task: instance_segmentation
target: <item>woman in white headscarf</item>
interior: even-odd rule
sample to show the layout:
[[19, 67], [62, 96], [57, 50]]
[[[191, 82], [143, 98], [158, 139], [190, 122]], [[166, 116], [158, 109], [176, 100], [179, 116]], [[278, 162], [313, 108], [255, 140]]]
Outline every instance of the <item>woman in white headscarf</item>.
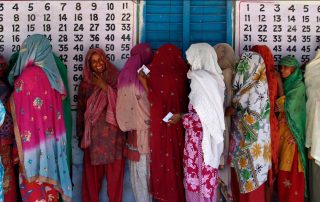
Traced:
[[[234, 69], [237, 60], [233, 48], [228, 44], [224, 43], [220, 43], [214, 46], [218, 59], [218, 63], [222, 71], [224, 77], [224, 81], [226, 86], [225, 98], [224, 103], [224, 108], [230, 107], [232, 103], [233, 91], [232, 85], [234, 74]], [[227, 163], [229, 148], [229, 141], [231, 122], [231, 116], [225, 116], [226, 129], [224, 133], [224, 149], [220, 159], [219, 178], [220, 178], [219, 185], [220, 194], [220, 198], [224, 198], [227, 201], [232, 201], [231, 179], [230, 164]], [[218, 201], [219, 199], [219, 193], [218, 195]]]
[[186, 197], [187, 201], [216, 201], [216, 190], [218, 183], [218, 177], [217, 173], [220, 162], [220, 157], [223, 151], [223, 133], [225, 129], [224, 114], [224, 109], [223, 107], [225, 86], [222, 73], [217, 61], [217, 56], [213, 47], [205, 43], [198, 43], [190, 46], [186, 53], [186, 56], [191, 68], [188, 73], [188, 77], [191, 81], [190, 87], [191, 89], [189, 96], [190, 101], [189, 106], [189, 112], [183, 116], [183, 123], [186, 130], [184, 156], [184, 168]]
[[309, 178], [310, 196], [310, 201], [316, 202], [320, 202], [320, 192], [318, 191], [320, 186], [320, 124], [319, 126], [320, 118], [320, 51], [319, 49], [315, 57], [306, 67], [305, 76], [305, 83], [307, 96], [306, 111], [307, 115], [306, 124], [306, 147], [309, 148], [308, 156], [310, 160], [310, 174]]

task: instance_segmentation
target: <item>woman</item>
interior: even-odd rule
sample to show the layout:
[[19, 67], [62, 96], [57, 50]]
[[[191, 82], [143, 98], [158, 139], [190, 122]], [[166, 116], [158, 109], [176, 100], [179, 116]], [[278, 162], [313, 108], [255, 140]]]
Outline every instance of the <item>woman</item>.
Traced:
[[9, 80], [10, 84], [14, 84], [14, 91], [11, 97], [10, 104], [14, 124], [16, 141], [19, 155], [20, 165], [20, 189], [23, 201], [34, 201], [38, 200], [53, 201], [58, 201], [60, 193], [64, 201], [71, 201], [72, 193], [72, 188], [66, 156], [66, 136], [62, 106], [62, 99], [65, 95], [65, 89], [61, 78], [53, 58], [51, 45], [48, 39], [42, 35], [36, 34], [29, 37], [23, 42], [17, 62], [9, 74]]
[[183, 123], [186, 130], [184, 157], [184, 168], [186, 196], [187, 201], [216, 201], [216, 190], [218, 183], [218, 169], [220, 162], [220, 157], [223, 151], [223, 133], [225, 129], [223, 104], [224, 100], [224, 94], [225, 86], [222, 73], [217, 61], [217, 56], [213, 47], [206, 43], [200, 43], [196, 44], [192, 44], [186, 52], [186, 57], [192, 69], [188, 72], [188, 77], [191, 81], [190, 85], [191, 89], [189, 96], [190, 101], [189, 106], [189, 112], [183, 118]]
[[125, 154], [129, 160], [130, 172], [132, 188], [134, 193], [135, 199], [138, 202], [145, 202], [152, 201], [152, 197], [149, 193], [149, 148], [150, 126], [150, 105], [147, 97], [147, 93], [138, 78], [137, 70], [143, 65], [148, 65], [152, 59], [152, 52], [151, 47], [147, 44], [143, 43], [135, 46], [131, 49], [131, 56], [127, 61], [119, 76], [118, 83], [118, 92], [116, 109], [117, 119], [119, 126], [122, 131], [128, 131], [128, 138], [125, 151]]
[[303, 78], [298, 61], [294, 57], [286, 56], [280, 60], [281, 70], [281, 77], [283, 78], [284, 86], [284, 95], [276, 101], [280, 112], [279, 117], [280, 136], [279, 155], [278, 194], [279, 202], [289, 201], [304, 202], [305, 184], [305, 171], [306, 167], [305, 144], [306, 109], [305, 91], [305, 87], [302, 80]]
[[[240, 61], [236, 68], [236, 73], [233, 85], [236, 93], [233, 99], [233, 105], [235, 112], [233, 117], [233, 122], [230, 145], [230, 152], [232, 163], [232, 188], [235, 201], [244, 201], [248, 202], [253, 201], [257, 201], [261, 202], [265, 201], [265, 183], [267, 180], [268, 172], [271, 166], [270, 126], [269, 115], [269, 109], [268, 86], [267, 82], [265, 64], [262, 57], [259, 54], [252, 52], [243, 53]], [[230, 109], [226, 111], [234, 111]]]
[[[233, 73], [236, 62], [236, 57], [232, 48], [229, 44], [221, 43], [214, 46], [218, 59], [218, 63], [222, 71], [226, 88], [225, 94], [224, 105], [225, 109], [231, 106], [233, 94], [232, 84], [234, 75]], [[225, 122], [226, 128], [224, 134], [224, 149], [220, 159], [219, 175], [220, 181], [219, 185], [218, 202], [222, 197], [227, 201], [232, 201], [231, 178], [230, 166], [227, 162], [229, 149], [229, 140], [231, 125], [231, 116], [225, 116]]]
[[[182, 57], [181, 52], [175, 45], [167, 44], [160, 47], [155, 54], [151, 63], [148, 67], [151, 71], [148, 75], [148, 79], [140, 73], [139, 78], [146, 89], [148, 93], [148, 97], [150, 104], [150, 117], [151, 121], [150, 154], [151, 159], [150, 166], [150, 188], [152, 196], [159, 201], [185, 201], [183, 182], [183, 171], [182, 166], [184, 139], [183, 134], [184, 133], [180, 113], [185, 112], [187, 103], [187, 66]], [[167, 124], [162, 119], [170, 112], [175, 114]]]
[[[16, 180], [14, 171], [13, 152], [14, 135], [12, 117], [8, 111], [5, 116], [4, 122], [2, 126], [0, 126], [0, 154], [2, 159], [2, 163], [4, 167], [4, 177], [3, 184], [4, 202], [14, 202], [17, 200], [16, 187]], [[6, 62], [2, 56], [0, 56], [0, 98], [4, 105], [4, 106], [8, 106], [9, 102], [9, 97], [11, 93], [9, 87], [7, 83], [7, 73], [6, 75], [7, 69]]]
[[85, 61], [83, 76], [83, 80], [80, 85], [78, 96], [77, 134], [79, 138], [80, 147], [84, 150], [84, 168], [82, 182], [82, 200], [85, 202], [99, 202], [99, 195], [104, 175], [106, 175], [108, 188], [108, 196], [110, 202], [122, 201], [124, 166], [123, 152], [124, 140], [124, 135], [120, 130], [117, 123], [115, 114], [116, 102], [118, 70], [108, 61], [104, 52], [102, 49], [90, 49], [87, 53]]
[[254, 45], [251, 50], [261, 55], [265, 63], [266, 69], [267, 78], [268, 86], [268, 92], [270, 103], [270, 122], [271, 142], [272, 164], [272, 168], [269, 173], [268, 182], [266, 187], [268, 191], [267, 196], [267, 201], [273, 201], [273, 184], [276, 178], [278, 171], [278, 159], [279, 154], [278, 152], [280, 139], [279, 132], [279, 125], [277, 117], [275, 113], [275, 107], [276, 101], [279, 96], [278, 87], [282, 88], [282, 84], [281, 79], [274, 67], [274, 61], [273, 56], [271, 50], [267, 46], [263, 45]]
[[309, 184], [310, 190], [310, 201], [320, 202], [320, 194], [319, 190], [320, 184], [320, 140], [319, 135], [320, 129], [319, 125], [320, 121], [320, 87], [320, 51], [319, 48], [315, 57], [306, 67], [305, 76], [304, 74], [306, 89], [307, 96], [306, 111], [307, 116], [306, 119], [306, 147], [309, 148], [309, 152], [308, 156], [310, 161]]

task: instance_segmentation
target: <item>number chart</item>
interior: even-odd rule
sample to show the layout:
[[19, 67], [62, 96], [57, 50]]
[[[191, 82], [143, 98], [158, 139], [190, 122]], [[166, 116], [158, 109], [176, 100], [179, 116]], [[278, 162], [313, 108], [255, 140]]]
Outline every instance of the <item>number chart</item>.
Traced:
[[105, 52], [108, 59], [112, 62], [120, 69], [130, 55], [130, 51], [136, 40], [136, 20], [137, 4], [132, 1], [114, 1], [111, 0], [107, 1], [0, 1], [0, 53], [8, 60], [12, 53], [18, 51], [24, 39], [28, 36], [37, 33], [44, 34], [51, 42], [54, 51], [67, 66], [68, 70], [69, 87], [72, 109], [75, 110], [77, 106], [77, 94], [80, 83], [82, 79], [82, 72], [84, 67], [85, 55], [89, 48], [102, 48]]
[[301, 64], [305, 64], [314, 58], [316, 51], [320, 46], [320, 5], [318, 1], [249, 1], [241, 0], [236, 2], [235, 33], [235, 48], [236, 52], [239, 56], [244, 52], [250, 50], [253, 45], [267, 45], [273, 53], [276, 65], [278, 64], [282, 56], [291, 55], [295, 56]]

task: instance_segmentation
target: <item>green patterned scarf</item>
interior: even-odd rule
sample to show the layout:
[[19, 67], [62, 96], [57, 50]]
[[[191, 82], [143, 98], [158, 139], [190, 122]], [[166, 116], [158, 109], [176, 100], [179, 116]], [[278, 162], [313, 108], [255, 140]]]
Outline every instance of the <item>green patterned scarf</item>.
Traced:
[[283, 57], [280, 62], [280, 65], [295, 68], [295, 70], [289, 77], [284, 79], [284, 91], [286, 98], [284, 108], [285, 108], [286, 118], [290, 129], [297, 144], [301, 160], [304, 168], [304, 173], [306, 177], [306, 167], [307, 161], [306, 157], [305, 140], [306, 116], [306, 99], [305, 86], [303, 82], [303, 76], [301, 72], [299, 63], [295, 58], [290, 56]]

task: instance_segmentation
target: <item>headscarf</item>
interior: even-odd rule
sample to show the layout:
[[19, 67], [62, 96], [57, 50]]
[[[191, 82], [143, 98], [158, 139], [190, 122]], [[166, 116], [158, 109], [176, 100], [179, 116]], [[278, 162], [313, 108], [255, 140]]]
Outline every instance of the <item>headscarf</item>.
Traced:
[[182, 121], [170, 126], [162, 121], [168, 112], [177, 113], [182, 113], [187, 111], [187, 73], [188, 69], [186, 64], [182, 57], [181, 52], [175, 45], [167, 44], [160, 47], [155, 54], [152, 61], [148, 66], [151, 72], [148, 81], [149, 92], [148, 97], [150, 104], [151, 131], [150, 144], [150, 154], [151, 158], [150, 167], [150, 184], [151, 192], [154, 198], [169, 201], [183, 201], [185, 197], [184, 193], [182, 165], [184, 141], [184, 133]]
[[223, 151], [223, 133], [225, 129], [224, 116], [224, 108], [223, 108], [225, 84], [224, 84], [222, 72], [218, 64], [216, 52], [213, 47], [206, 43], [199, 43], [197, 44], [192, 44], [186, 52], [186, 56], [188, 61], [191, 66], [191, 71], [188, 72], [188, 77], [191, 81], [191, 86], [190, 84], [191, 91], [189, 95], [190, 102], [199, 116], [202, 126], [203, 132], [202, 147], [204, 160], [205, 164], [218, 169], [220, 162], [220, 157]]
[[319, 126], [320, 120], [320, 81], [320, 50], [319, 48], [315, 57], [306, 67], [306, 71], [304, 76], [305, 80], [306, 89], [307, 97], [306, 110], [307, 108], [306, 115], [307, 113], [306, 122], [306, 147], [311, 149], [310, 154], [314, 158], [317, 165], [320, 166], [320, 124]]
[[[99, 118], [105, 107], [107, 106], [106, 122], [113, 125], [118, 126], [116, 119], [115, 113], [116, 107], [116, 85], [119, 72], [118, 71], [111, 62], [108, 61], [105, 54], [103, 50], [99, 48], [89, 49], [85, 59], [85, 64], [83, 74], [83, 82], [85, 86], [93, 88], [93, 92], [87, 100], [86, 109], [84, 116], [85, 120], [85, 126], [84, 137], [82, 138], [81, 145], [82, 148], [86, 148], [90, 146], [91, 142], [91, 128], [94, 124]], [[91, 69], [90, 62], [91, 56], [94, 54], [99, 54], [104, 62], [105, 64], [105, 70], [102, 75], [102, 79], [107, 82], [107, 92], [104, 92], [101, 88], [97, 87], [93, 84], [93, 70]]]
[[119, 76], [118, 81], [118, 92], [116, 109], [117, 119], [119, 126], [122, 131], [126, 131], [137, 130], [137, 144], [139, 153], [145, 154], [149, 152], [149, 139], [150, 117], [150, 105], [145, 91], [138, 78], [137, 70], [143, 65], [147, 65], [151, 62], [152, 56], [152, 51], [150, 46], [145, 43], [140, 44], [132, 48], [131, 53], [131, 57], [127, 61]]
[[[236, 93], [233, 99], [233, 104], [236, 109], [236, 113], [233, 117], [233, 129], [231, 133], [230, 155], [233, 156], [232, 161], [234, 167], [237, 175], [241, 193], [248, 193], [260, 187], [267, 179], [268, 172], [271, 166], [270, 137], [269, 101], [268, 92], [268, 88], [265, 65], [263, 59], [259, 54], [250, 51], [242, 54], [241, 60], [237, 66], [235, 78], [233, 84]], [[246, 186], [249, 182], [250, 186]], [[259, 170], [259, 172], [254, 171]]]
[[272, 158], [272, 164], [273, 168], [272, 172], [269, 177], [269, 183], [272, 184], [275, 178], [275, 176], [278, 170], [278, 158], [279, 154], [278, 153], [280, 140], [279, 131], [279, 126], [278, 119], [275, 113], [275, 103], [277, 99], [278, 89], [278, 84], [276, 76], [276, 74], [274, 66], [274, 59], [271, 50], [265, 45], [254, 45], [251, 50], [261, 55], [265, 63], [266, 69], [267, 78], [270, 103], [270, 122], [271, 136]]
[[52, 52], [52, 47], [49, 40], [43, 35], [38, 34], [34, 34], [24, 40], [20, 50], [19, 56], [12, 70], [10, 71], [8, 79], [10, 84], [13, 85], [14, 77], [20, 75], [23, 70], [29, 62], [33, 62], [37, 66], [41, 67], [47, 76], [52, 87], [57, 90], [60, 94], [65, 95], [65, 90], [64, 85], [55, 62]]
[[286, 56], [280, 60], [280, 65], [295, 68], [294, 72], [288, 77], [284, 79], [284, 91], [286, 98], [284, 106], [287, 122], [291, 132], [297, 144], [300, 156], [304, 169], [304, 173], [306, 176], [306, 162], [307, 164], [305, 149], [305, 139], [306, 117], [306, 103], [305, 86], [303, 82], [303, 76], [301, 72], [299, 62], [294, 57], [290, 56]]

